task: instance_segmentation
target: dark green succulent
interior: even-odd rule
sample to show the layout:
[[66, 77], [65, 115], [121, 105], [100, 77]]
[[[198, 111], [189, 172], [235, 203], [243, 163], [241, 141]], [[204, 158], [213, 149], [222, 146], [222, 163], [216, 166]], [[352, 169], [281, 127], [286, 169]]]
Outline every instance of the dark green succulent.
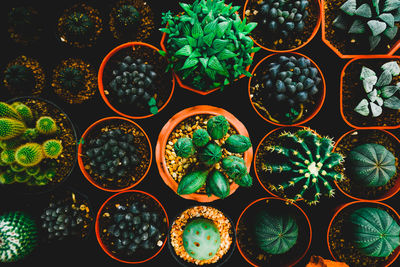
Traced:
[[116, 9], [115, 16], [117, 24], [119, 27], [123, 27], [128, 28], [137, 27], [139, 22], [140, 22], [141, 16], [141, 15], [137, 9], [132, 5], [125, 4]]
[[86, 81], [85, 79], [85, 75], [80, 69], [71, 67], [66, 67], [59, 72], [59, 81], [62, 87], [63, 88], [67, 90], [73, 91], [82, 90], [85, 86]]
[[92, 20], [89, 15], [84, 13], [75, 11], [68, 15], [65, 21], [64, 28], [65, 26], [65, 32], [68, 37], [72, 39], [77, 39], [86, 38], [88, 34], [89, 36], [91, 33], [92, 35], [95, 30], [95, 24]]
[[4, 81], [9, 87], [17, 89], [23, 89], [26, 87], [31, 88], [29, 87], [34, 87], [35, 79], [32, 70], [27, 67], [23, 65], [14, 64], [7, 68], [4, 73]]

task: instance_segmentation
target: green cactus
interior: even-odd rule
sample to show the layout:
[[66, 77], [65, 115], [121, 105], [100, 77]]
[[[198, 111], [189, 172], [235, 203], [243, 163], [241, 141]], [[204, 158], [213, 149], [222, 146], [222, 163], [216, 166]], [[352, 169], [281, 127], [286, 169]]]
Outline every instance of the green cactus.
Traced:
[[13, 211], [0, 216], [0, 262], [6, 263], [9, 262], [15, 262], [22, 259], [31, 253], [37, 245], [38, 233], [37, 228], [33, 219], [28, 215], [22, 212], [17, 211]]
[[35, 176], [39, 174], [40, 170], [40, 166], [38, 165], [34, 165], [36, 166], [33, 166], [25, 168], [25, 172], [29, 175], [31, 176]]
[[31, 177], [25, 172], [18, 172], [14, 174], [14, 178], [17, 183], [25, 183], [29, 180], [30, 180]]
[[44, 156], [48, 158], [55, 159], [62, 153], [63, 149], [63, 147], [61, 141], [53, 139], [49, 139], [51, 140], [46, 140], [42, 145], [43, 152]]
[[38, 164], [42, 161], [43, 157], [42, 145], [35, 143], [27, 143], [23, 145], [22, 145], [16, 149], [15, 156], [15, 161], [22, 166], [26, 167], [30, 167]]
[[222, 156], [222, 150], [220, 146], [214, 143], [210, 142], [198, 153], [198, 159], [205, 164], [209, 166], [213, 165], [220, 161], [220, 160]]
[[6, 140], [11, 139], [18, 136], [23, 133], [26, 129], [26, 128], [25, 124], [20, 121], [17, 120], [12, 118], [0, 118], [0, 140]]
[[0, 117], [4, 117], [11, 118], [21, 121], [22, 121], [22, 118], [18, 112], [10, 105], [4, 102], [0, 102]]
[[193, 220], [186, 225], [183, 232], [182, 236], [183, 244], [185, 250], [189, 255], [191, 257], [197, 260], [204, 260], [211, 259], [217, 252], [220, 247], [221, 241], [221, 237], [218, 229], [214, 222], [207, 219], [199, 218]]
[[65, 32], [68, 37], [72, 39], [80, 39], [85, 38], [90, 34], [94, 32], [95, 28], [95, 23], [94, 23], [89, 15], [81, 12], [72, 12], [72, 13], [68, 15], [65, 21], [64, 28], [65, 26]]
[[15, 160], [15, 151], [13, 150], [3, 150], [0, 155], [0, 160], [4, 163], [8, 165], [14, 162]]
[[235, 183], [236, 183], [240, 186], [247, 187], [251, 187], [253, 183], [253, 180], [251, 176], [247, 172], [247, 174], [239, 178], [234, 179]]
[[177, 140], [174, 145], [174, 149], [177, 155], [178, 156], [182, 157], [187, 158], [191, 156], [195, 153], [195, 148], [194, 148], [192, 139], [188, 138], [184, 137], [186, 138], [181, 138]]
[[179, 195], [190, 194], [195, 192], [201, 188], [205, 183], [207, 179], [208, 171], [199, 170], [190, 173], [184, 176], [179, 183], [178, 187], [177, 192]]
[[375, 257], [388, 257], [400, 244], [400, 227], [394, 219], [384, 210], [377, 208], [364, 207], [356, 210], [350, 215], [349, 220], [352, 227], [353, 237], [352, 235], [354, 245], [365, 255]]
[[229, 129], [229, 123], [225, 117], [221, 115], [219, 115], [213, 117], [207, 121], [207, 130], [211, 138], [215, 140], [223, 138], [227, 133]]
[[20, 103], [15, 104], [17, 105], [13, 105], [13, 107], [19, 115], [23, 122], [27, 125], [31, 124], [33, 120], [33, 115], [32, 111], [29, 107], [24, 104]]
[[7, 170], [1, 173], [0, 174], [0, 184], [11, 184], [15, 182], [14, 175], [15, 174], [12, 170], [8, 169]]
[[252, 146], [251, 143], [250, 139], [246, 136], [240, 135], [232, 135], [228, 137], [228, 138], [225, 142], [224, 147], [229, 151], [233, 153], [242, 153], [246, 151]]
[[19, 163], [13, 162], [15, 163], [11, 163], [9, 166], [11, 170], [15, 173], [17, 173], [25, 171], [26, 168], [25, 167], [18, 164]]
[[203, 147], [210, 141], [210, 137], [207, 131], [208, 130], [202, 129], [198, 129], [193, 132], [193, 136], [192, 141], [193, 139], [193, 144], [197, 147]]
[[209, 176], [207, 180], [206, 190], [208, 196], [214, 195], [222, 199], [227, 198], [225, 197], [229, 196], [230, 190], [230, 186], [228, 181], [222, 173], [216, 170], [214, 170]]
[[292, 217], [286, 214], [272, 214], [264, 209], [256, 215], [254, 227], [254, 234], [256, 242], [259, 248], [266, 252], [270, 254], [277, 255], [282, 254], [287, 252], [296, 244], [298, 237], [298, 226], [296, 220]]
[[131, 29], [137, 27], [140, 21], [141, 17], [141, 15], [139, 11], [132, 5], [126, 5], [128, 4], [124, 5], [123, 5], [116, 10], [116, 12], [115, 16], [118, 27], [130, 28]]
[[356, 182], [368, 187], [376, 187], [385, 185], [396, 173], [396, 160], [393, 154], [382, 145], [371, 143], [367, 143], [356, 147], [350, 151], [348, 158], [346, 162], [352, 177]]
[[62, 88], [66, 90], [74, 92], [75, 91], [81, 90], [86, 87], [85, 86], [86, 81], [85, 79], [85, 75], [81, 69], [73, 67], [68, 67], [61, 69], [59, 73], [59, 81]]
[[35, 128], [27, 128], [24, 133], [23, 133], [21, 137], [22, 137], [22, 139], [29, 141], [33, 141], [37, 139], [39, 135], [39, 131]]
[[6, 69], [4, 73], [4, 83], [5, 83], [7, 87], [12, 87], [10, 88], [21, 90], [34, 87], [35, 81], [35, 77], [33, 71], [26, 66], [17, 64], [13, 64]]
[[41, 116], [36, 122], [36, 128], [39, 132], [40, 133], [46, 135], [50, 135], [56, 133], [57, 129], [57, 127], [56, 123], [54, 119], [48, 116]]
[[245, 163], [243, 159], [236, 156], [229, 156], [221, 160], [221, 165], [227, 175], [233, 179], [239, 179], [245, 175], [247, 175], [247, 168]]

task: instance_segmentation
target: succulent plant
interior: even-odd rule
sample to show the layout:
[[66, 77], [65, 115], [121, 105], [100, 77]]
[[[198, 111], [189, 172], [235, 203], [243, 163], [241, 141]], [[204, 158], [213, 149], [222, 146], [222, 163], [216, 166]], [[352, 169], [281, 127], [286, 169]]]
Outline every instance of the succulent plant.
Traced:
[[266, 0], [264, 1], [258, 2], [258, 8], [257, 19], [258, 23], [264, 27], [266, 33], [276, 34], [284, 38], [288, 37], [292, 32], [303, 32], [305, 25], [304, 19], [309, 15], [306, 9], [309, 5], [309, 0], [298, 0], [294, 1], [282, 0]]
[[196, 0], [193, 4], [179, 3], [184, 11], [182, 14], [172, 16], [171, 12], [164, 13], [162, 20], [166, 27], [159, 30], [167, 34], [166, 45], [167, 55], [171, 66], [183, 80], [188, 80], [191, 85], [201, 90], [205, 91], [217, 87], [222, 87], [230, 83], [242, 75], [251, 75], [246, 69], [252, 62], [251, 54], [258, 51], [260, 47], [253, 47], [253, 40], [247, 35], [256, 27], [256, 23], [246, 23], [246, 20], [242, 21], [237, 13], [239, 6], [226, 5], [223, 0], [214, 1]]
[[83, 72], [80, 69], [71, 67], [66, 67], [59, 72], [59, 81], [62, 87], [67, 90], [74, 91], [82, 89], [85, 85], [85, 76]]
[[377, 0], [364, 1], [348, 0], [340, 6], [340, 14], [333, 20], [333, 26], [352, 35], [359, 36], [368, 37], [370, 47], [370, 51], [373, 51], [381, 41], [383, 37], [392, 40], [397, 36], [398, 27], [395, 23], [400, 21], [400, 2], [397, 0], [384, 0], [381, 2]]
[[64, 25], [66, 33], [67, 34], [69, 38], [76, 39], [87, 38], [85, 37], [89, 35], [94, 33], [95, 28], [95, 24], [92, 20], [89, 15], [84, 13], [78, 12], [74, 12], [70, 14], [69, 14], [66, 19]]
[[[311, 129], [302, 129], [293, 133], [285, 131], [278, 136], [276, 140], [280, 145], [271, 145], [266, 147], [268, 154], [272, 154], [268, 161], [260, 163], [263, 171], [273, 173], [283, 177], [279, 177], [279, 184], [270, 184], [269, 188], [274, 191], [283, 191], [287, 199], [291, 201], [295, 201], [299, 199], [303, 199], [309, 204], [317, 204], [321, 195], [325, 192], [330, 197], [334, 196], [334, 190], [330, 184], [333, 181], [341, 181], [345, 177], [334, 169], [343, 162], [343, 157], [340, 153], [333, 152], [333, 141], [327, 137], [321, 137]], [[290, 191], [290, 195], [287, 195], [287, 191]]]
[[183, 242], [183, 246], [187, 253], [193, 258], [197, 260], [206, 260], [212, 258], [217, 252], [220, 247], [221, 239], [219, 231], [215, 223], [207, 219], [199, 218], [191, 221], [185, 226], [182, 237]]
[[299, 229], [297, 223], [295, 219], [289, 215], [285, 214], [273, 214], [265, 210], [263, 210], [256, 215], [254, 226], [254, 234], [256, 242], [259, 248], [266, 252], [270, 254], [276, 255], [283, 254], [289, 251], [297, 242]]
[[0, 118], [0, 140], [6, 140], [14, 138], [20, 135], [25, 132], [26, 128], [26, 127], [24, 123], [18, 120], [11, 118], [4, 117]]
[[[197, 129], [193, 132], [193, 138], [183, 137], [178, 139], [174, 145], [174, 150], [177, 156], [185, 158], [195, 156], [201, 163], [199, 168], [185, 175], [179, 183], [177, 191], [179, 195], [194, 193], [206, 184], [206, 192], [208, 196], [215, 195], [220, 198], [224, 198], [228, 196], [230, 192], [230, 188], [228, 178], [233, 179], [238, 185], [248, 187], [252, 185], [252, 177], [248, 174], [246, 165], [243, 159], [237, 156], [232, 155], [223, 157], [223, 151], [224, 149], [231, 153], [243, 153], [251, 147], [251, 143], [248, 137], [241, 135], [232, 135], [225, 140], [225, 142], [221, 141], [227, 135], [229, 128], [229, 123], [224, 116], [220, 115], [209, 118], [207, 122], [207, 130], [201, 128]], [[221, 169], [216, 168], [216, 163], [220, 163]]]
[[[18, 114], [20, 118], [19, 119], [25, 122], [27, 124], [31, 124], [34, 116], [32, 111], [29, 107], [22, 103], [18, 102], [17, 102], [12, 105], [12, 106]], [[15, 117], [17, 120], [17, 117]]]
[[158, 79], [158, 76], [154, 69], [153, 65], [149, 64], [140, 58], [134, 59], [130, 56], [126, 56], [121, 63], [119, 62], [117, 67], [112, 72], [113, 78], [109, 84], [110, 88], [115, 94], [114, 98], [120, 103], [126, 103], [124, 104], [134, 105], [139, 108], [148, 108], [152, 114], [156, 114], [158, 110], [154, 96], [157, 90], [154, 81]]
[[115, 14], [115, 20], [118, 27], [121, 27], [130, 29], [135, 28], [137, 27], [139, 23], [141, 18], [141, 14], [139, 12], [133, 5], [125, 4], [116, 9]]
[[352, 240], [355, 246], [365, 255], [375, 257], [388, 257], [400, 244], [400, 227], [397, 222], [393, 219], [389, 213], [381, 209], [377, 208], [364, 207], [356, 210], [350, 215], [349, 220], [352, 227], [352, 234], [353, 232]]
[[37, 245], [37, 229], [34, 220], [28, 215], [22, 212], [18, 211], [12, 211], [14, 212], [9, 212], [0, 216], [0, 262], [6, 263], [9, 262], [15, 262], [22, 259], [31, 253]]
[[62, 153], [63, 147], [61, 141], [53, 139], [48, 139], [50, 140], [46, 140], [42, 145], [42, 148], [44, 156], [48, 158], [56, 159]]
[[37, 165], [41, 162], [44, 157], [41, 145], [36, 143], [27, 143], [23, 145], [22, 145], [16, 149], [15, 154], [15, 161], [20, 165], [24, 167], [30, 167], [36, 165]]
[[392, 78], [400, 75], [400, 65], [395, 61], [391, 61], [384, 64], [380, 68], [382, 72], [378, 78], [377, 74], [371, 69], [364, 66], [362, 68], [360, 76], [360, 80], [362, 81], [364, 90], [368, 97], [362, 99], [354, 109], [359, 115], [366, 116], [372, 115], [372, 117], [377, 117], [381, 115], [383, 111], [382, 107], [396, 110], [400, 109], [400, 101], [399, 97], [400, 82], [396, 83], [396, 85], [392, 85]]
[[14, 64], [6, 68], [6, 69], [4, 73], [4, 82], [7, 86], [20, 90], [24, 89], [24, 87], [34, 87], [35, 81], [34, 75], [31, 69], [23, 65], [15, 64]]
[[37, 129], [39, 133], [46, 135], [51, 135], [57, 132], [57, 126], [55, 120], [49, 116], [41, 116], [36, 122], [36, 129]]

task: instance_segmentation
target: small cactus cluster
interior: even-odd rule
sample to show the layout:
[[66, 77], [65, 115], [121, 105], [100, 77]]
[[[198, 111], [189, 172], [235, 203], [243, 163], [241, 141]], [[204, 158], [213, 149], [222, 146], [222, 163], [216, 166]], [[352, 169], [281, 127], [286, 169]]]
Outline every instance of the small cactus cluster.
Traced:
[[264, 1], [258, 2], [258, 8], [257, 19], [260, 25], [264, 26], [266, 33], [271, 33], [276, 34], [284, 38], [288, 37], [292, 32], [296, 32], [300, 33], [304, 31], [305, 25], [304, 19], [309, 15], [306, 9], [309, 5], [309, 0], [298, 0], [294, 1], [282, 0], [266, 0]]
[[207, 219], [199, 218], [191, 221], [184, 227], [182, 238], [183, 242], [183, 246], [186, 252], [193, 258], [197, 260], [207, 260], [212, 258], [216, 254], [220, 247], [221, 239], [219, 231], [217, 227], [213, 221]]
[[295, 219], [287, 214], [273, 214], [265, 210], [263, 210], [257, 214], [255, 221], [254, 228], [254, 234], [256, 242], [259, 248], [266, 252], [270, 254], [276, 255], [283, 254], [287, 252], [296, 244], [298, 236], [299, 229]]
[[237, 79], [242, 75], [251, 75], [246, 69], [252, 62], [252, 58], [251, 54], [258, 51], [260, 47], [253, 47], [253, 40], [247, 35], [256, 27], [257, 23], [246, 23], [246, 20], [242, 21], [237, 13], [239, 6], [226, 5], [224, 0], [210, 1], [212, 0], [196, 0], [192, 4], [180, 3], [180, 5], [184, 11], [182, 14], [172, 16], [170, 11], [163, 14], [163, 23], [167, 27], [160, 30], [168, 35], [165, 44], [170, 65], [179, 76], [188, 83], [198, 89], [203, 91], [207, 91], [213, 88], [222, 87], [232, 82]]
[[134, 59], [130, 56], [126, 56], [121, 63], [120, 61], [117, 67], [112, 72], [113, 78], [109, 84], [110, 87], [118, 103], [133, 105], [140, 109], [148, 109], [152, 114], [156, 114], [158, 110], [154, 96], [157, 89], [154, 81], [158, 79], [158, 74], [154, 71], [154, 67], [140, 58]]
[[367, 67], [363, 66], [360, 75], [360, 79], [363, 84], [363, 88], [367, 96], [361, 100], [354, 109], [354, 111], [363, 116], [367, 116], [372, 115], [372, 117], [379, 117], [383, 112], [383, 107], [390, 109], [396, 110], [400, 109], [400, 101], [399, 97], [400, 87], [400, 81], [393, 85], [392, 82], [393, 78], [400, 76], [400, 67], [398, 61], [392, 61], [385, 63], [380, 67], [381, 73], [379, 78], [375, 71]]
[[163, 235], [160, 229], [163, 218], [158, 213], [151, 210], [146, 203], [134, 202], [127, 206], [119, 205], [110, 211], [112, 218], [111, 224], [106, 229], [111, 241], [111, 248], [118, 253], [120, 253], [129, 256], [142, 249], [147, 250], [151, 250], [160, 246], [160, 240], [162, 242]]
[[[193, 132], [193, 138], [185, 137], [179, 138], [174, 145], [174, 149], [178, 157], [188, 158], [195, 155], [202, 164], [199, 169], [189, 173], [184, 176], [179, 183], [177, 192], [179, 195], [195, 193], [206, 183], [206, 191], [208, 196], [214, 195], [220, 198], [224, 198], [228, 196], [230, 192], [230, 187], [228, 177], [241, 186], [248, 187], [252, 185], [252, 179], [248, 172], [244, 160], [238, 156], [232, 155], [223, 158], [223, 148], [229, 152], [234, 153], [243, 153], [251, 147], [251, 143], [248, 137], [241, 135], [231, 135], [220, 145], [215, 141], [225, 138], [230, 126], [226, 118], [221, 115], [210, 118], [207, 122], [207, 130], [203, 129], [198, 129]], [[222, 170], [215, 169], [215, 165], [220, 162]]]
[[321, 195], [325, 192], [329, 197], [334, 196], [334, 190], [330, 184], [330, 182], [343, 180], [344, 176], [336, 171], [335, 167], [341, 164], [344, 160], [341, 154], [332, 152], [333, 148], [333, 141], [327, 137], [321, 137], [316, 133], [310, 129], [302, 129], [292, 133], [286, 131], [280, 134], [275, 141], [280, 145], [271, 145], [266, 147], [268, 154], [272, 154], [275, 157], [268, 157], [268, 162], [262, 162], [261, 167], [263, 171], [273, 173], [279, 176], [279, 184], [270, 183], [268, 188], [274, 191], [282, 191], [290, 202], [302, 199], [309, 204], [318, 204]]
[[389, 213], [381, 209], [377, 208], [364, 207], [353, 211], [349, 218], [349, 221], [352, 228], [352, 240], [355, 246], [365, 255], [373, 257], [388, 257], [400, 244], [400, 227], [397, 222], [393, 219]]
[[22, 259], [31, 253], [37, 245], [37, 236], [38, 232], [34, 220], [28, 215], [22, 212], [18, 211], [12, 211], [14, 212], [9, 212], [0, 216], [0, 262], [5, 263], [14, 262], [18, 261]]
[[89, 164], [94, 172], [95, 172], [103, 178], [112, 178], [116, 177], [121, 178], [131, 176], [130, 172], [135, 166], [139, 164], [139, 157], [136, 143], [135, 143], [133, 134], [125, 133], [120, 129], [113, 129], [104, 132], [96, 138], [91, 139], [88, 143], [88, 147], [85, 153], [89, 160]]
[[367, 187], [378, 187], [387, 184], [392, 177], [396, 174], [396, 160], [393, 154], [383, 146], [375, 143], [366, 143], [358, 146], [351, 150], [346, 161], [351, 175], [351, 179], [353, 179], [360, 184]]
[[15, 102], [10, 105], [4, 102], [0, 102], [0, 184], [25, 183], [28, 185], [47, 185], [56, 175], [57, 158], [61, 155], [63, 148], [61, 141], [54, 138], [58, 131], [58, 127], [55, 120], [51, 117], [47, 116], [39, 116], [27, 106], [20, 102]]
[[383, 38], [390, 40], [392, 40], [396, 37], [398, 30], [396, 23], [400, 21], [400, 1], [396, 0], [385, 0], [381, 1], [375, 0], [362, 1], [348, 0], [340, 6], [339, 15], [333, 20], [333, 26], [350, 34], [355, 36], [357, 38], [362, 36], [369, 39], [368, 40], [371, 52], [380, 44]]

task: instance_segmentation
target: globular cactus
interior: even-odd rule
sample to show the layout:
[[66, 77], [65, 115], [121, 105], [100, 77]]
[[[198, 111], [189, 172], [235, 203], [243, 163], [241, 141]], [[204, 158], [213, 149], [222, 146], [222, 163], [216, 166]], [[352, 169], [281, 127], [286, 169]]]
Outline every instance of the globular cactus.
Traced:
[[221, 242], [221, 237], [218, 229], [214, 222], [207, 219], [199, 218], [193, 220], [186, 225], [183, 232], [182, 236], [183, 244], [184, 248], [189, 255], [191, 257], [197, 260], [206, 260], [212, 258], [217, 252], [220, 246]]
[[222, 149], [219, 145], [215, 144], [217, 143], [209, 142], [204, 148], [199, 151], [198, 155], [198, 159], [205, 164], [209, 166], [211, 166], [219, 162], [222, 156]]
[[0, 158], [1, 162], [2, 162], [8, 165], [14, 162], [15, 160], [15, 151], [13, 150], [3, 150], [0, 154]]
[[239, 179], [245, 175], [247, 174], [247, 168], [245, 163], [243, 159], [239, 157], [235, 156], [229, 156], [221, 160], [221, 166], [225, 172], [228, 176], [234, 179]]
[[31, 109], [26, 105], [21, 103], [17, 103], [17, 104], [12, 106], [16, 111], [19, 115], [21, 119], [20, 120], [24, 122], [27, 125], [31, 124], [33, 120], [33, 114]]
[[388, 257], [400, 244], [400, 227], [397, 222], [393, 219], [389, 213], [381, 209], [377, 208], [364, 207], [356, 210], [350, 215], [349, 220], [352, 227], [352, 240], [355, 246], [365, 255], [373, 257]]
[[0, 102], [0, 117], [5, 117], [15, 119], [21, 121], [22, 119], [21, 115], [17, 111], [16, 109], [7, 103], [3, 102]]
[[10, 212], [0, 216], [0, 262], [6, 263], [9, 262], [15, 262], [22, 259], [31, 253], [37, 245], [37, 241], [38, 233], [34, 220], [28, 215], [22, 212], [14, 211], [15, 212]]
[[141, 15], [139, 11], [132, 5], [124, 4], [126, 5], [121, 5], [115, 12], [115, 18], [116, 24], [118, 27], [122, 27], [130, 29], [137, 27], [140, 21], [141, 17]]
[[229, 123], [225, 117], [221, 115], [220, 115], [210, 118], [207, 122], [207, 130], [211, 138], [215, 140], [223, 138], [227, 133], [229, 129]]
[[56, 133], [57, 129], [57, 125], [54, 119], [49, 116], [41, 116], [36, 122], [36, 128], [39, 132], [40, 133], [46, 135], [50, 135]]
[[42, 147], [40, 144], [34, 143], [27, 143], [23, 145], [22, 145], [16, 149], [15, 154], [15, 161], [20, 165], [26, 167], [30, 167], [39, 164], [42, 160], [44, 156], [43, 154]]
[[202, 129], [198, 129], [193, 132], [193, 138], [192, 138], [194, 146], [199, 147], [204, 147], [210, 140], [210, 136], [207, 131], [208, 130]]
[[191, 172], [183, 177], [179, 183], [177, 191], [177, 194], [181, 195], [190, 194], [195, 192], [198, 190], [206, 183], [209, 172], [208, 170], [199, 170]]
[[371, 187], [376, 187], [385, 185], [396, 173], [396, 160], [393, 154], [383, 146], [375, 143], [369, 143], [360, 145], [351, 150], [347, 159], [346, 163], [351, 174], [351, 179], [354, 179], [358, 183], [364, 186]]
[[178, 156], [182, 157], [187, 158], [191, 156], [195, 153], [195, 150], [192, 139], [190, 138], [184, 137], [186, 138], [180, 138], [176, 141], [174, 145], [174, 149], [177, 155]]
[[16, 137], [22, 134], [26, 129], [26, 127], [24, 123], [15, 119], [3, 117], [4, 118], [0, 118], [0, 140], [8, 140]]
[[43, 154], [44, 156], [48, 158], [55, 159], [62, 153], [63, 149], [63, 148], [62, 144], [60, 140], [50, 139], [48, 140], [47, 140], [42, 144]]
[[33, 166], [25, 168], [25, 172], [30, 176], [35, 176], [39, 174], [41, 169], [40, 170], [40, 166], [38, 165], [34, 165], [36, 166]]
[[32, 141], [36, 140], [39, 136], [39, 131], [35, 128], [27, 128], [23, 134], [21, 136], [23, 140]]
[[66, 90], [74, 92], [75, 91], [81, 90], [85, 88], [86, 80], [85, 74], [81, 69], [74, 67], [65, 67], [59, 71], [58, 81], [63, 89]]
[[270, 254], [276, 255], [283, 254], [289, 251], [297, 242], [299, 229], [297, 223], [295, 219], [289, 215], [285, 214], [273, 214], [265, 210], [263, 210], [256, 215], [254, 226], [254, 234], [256, 242], [259, 248], [266, 252]]
[[31, 69], [23, 65], [15, 64], [10, 66], [5, 70], [4, 75], [4, 83], [5, 83], [7, 87], [18, 89], [24, 89], [29, 88], [34, 86], [35, 82], [34, 74]]
[[7, 170], [1, 173], [0, 174], [0, 184], [11, 184], [15, 182], [14, 176], [15, 178], [15, 174], [11, 169], [7, 169]]
[[241, 135], [232, 135], [228, 137], [224, 144], [224, 148], [233, 153], [242, 153], [246, 151], [252, 146], [249, 137]]
[[73, 12], [67, 16], [64, 23], [65, 31], [66, 34], [69, 38], [74, 39], [78, 39], [87, 38], [88, 35], [93, 34], [93, 33], [95, 29], [95, 23], [88, 14], [80, 12]]

